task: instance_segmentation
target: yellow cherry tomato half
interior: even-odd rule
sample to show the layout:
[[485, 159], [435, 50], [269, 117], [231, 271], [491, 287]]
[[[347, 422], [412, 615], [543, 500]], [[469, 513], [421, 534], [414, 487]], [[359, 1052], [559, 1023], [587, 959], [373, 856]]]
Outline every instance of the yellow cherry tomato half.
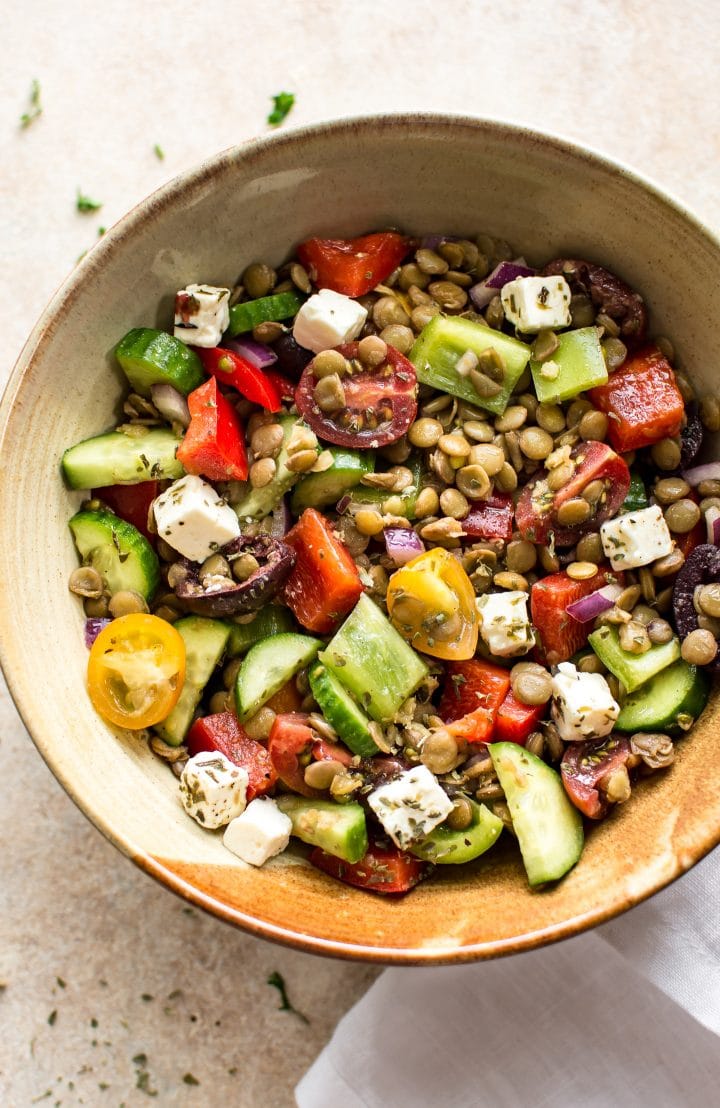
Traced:
[[115, 619], [97, 637], [91, 648], [88, 664], [88, 689], [94, 707], [103, 718], [121, 727], [134, 730], [151, 726], [165, 719], [178, 701], [185, 678], [185, 646], [182, 637], [172, 625], [159, 617], [147, 614], [129, 614]]
[[420, 651], [441, 659], [464, 660], [473, 657], [477, 646], [479, 627], [473, 586], [459, 560], [445, 549], [435, 548], [420, 555], [395, 572], [389, 580], [387, 595], [388, 612], [394, 626], [411, 645]]

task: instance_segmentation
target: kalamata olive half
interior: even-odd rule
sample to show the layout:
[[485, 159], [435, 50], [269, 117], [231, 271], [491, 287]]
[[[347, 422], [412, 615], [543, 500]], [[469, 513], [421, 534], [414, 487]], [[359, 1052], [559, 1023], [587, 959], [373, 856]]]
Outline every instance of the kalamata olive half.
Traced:
[[[677, 575], [673, 589], [673, 611], [676, 630], [682, 640], [699, 626], [697, 613], [694, 603], [695, 592], [699, 586], [720, 582], [720, 548], [710, 544], [701, 544], [690, 553]], [[714, 672], [720, 672], [720, 661], [716, 660], [709, 668]]]
[[201, 577], [200, 567], [184, 560], [180, 564], [186, 572], [184, 576], [175, 586], [175, 593], [185, 609], [196, 614], [222, 618], [260, 609], [275, 595], [288, 576], [296, 559], [295, 553], [287, 544], [266, 534], [259, 534], [253, 537], [241, 536], [218, 551], [231, 563], [242, 554], [250, 554], [259, 562], [258, 567], [244, 582], [217, 575]]
[[599, 782], [611, 772], [626, 763], [631, 751], [628, 739], [618, 734], [612, 734], [606, 739], [570, 743], [564, 753], [561, 765], [561, 776], [566, 791], [571, 801], [583, 814], [592, 819], [601, 819], [608, 810], [609, 802], [599, 787]]
[[281, 335], [272, 348], [277, 356], [277, 369], [294, 380], [299, 379], [306, 366], [313, 358], [315, 354], [299, 345], [291, 334], [288, 332]]
[[647, 323], [647, 311], [642, 297], [621, 279], [601, 266], [578, 259], [560, 259], [548, 263], [542, 271], [543, 275], [561, 275], [565, 277], [573, 292], [588, 295], [599, 310], [617, 322], [623, 339], [632, 342], [640, 342], [645, 334]]
[[704, 432], [699, 416], [697, 403], [693, 401], [686, 407], [686, 415], [687, 419], [685, 427], [681, 430], [680, 437], [681, 454], [680, 459], [680, 469], [686, 469], [692, 464], [699, 452], [703, 442]]

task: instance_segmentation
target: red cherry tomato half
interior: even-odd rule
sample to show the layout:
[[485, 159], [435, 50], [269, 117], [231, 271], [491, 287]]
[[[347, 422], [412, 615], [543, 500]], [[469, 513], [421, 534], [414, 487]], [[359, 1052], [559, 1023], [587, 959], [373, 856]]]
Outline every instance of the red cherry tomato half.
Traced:
[[314, 849], [308, 860], [316, 867], [347, 884], [380, 894], [402, 894], [407, 892], [432, 871], [432, 865], [394, 847], [383, 847], [372, 844], [360, 862], [351, 864], [318, 848]]
[[299, 258], [319, 288], [327, 288], [352, 297], [358, 297], [364, 295], [389, 276], [409, 252], [412, 244], [410, 240], [394, 232], [381, 232], [349, 240], [313, 238], [300, 244], [297, 251]]
[[92, 489], [92, 497], [100, 499], [118, 516], [134, 526], [155, 546], [156, 536], [150, 533], [147, 528], [150, 506], [158, 494], [159, 488], [158, 481], [152, 480], [130, 485], [116, 485]]
[[609, 806], [607, 799], [598, 788], [598, 782], [611, 771], [626, 763], [630, 753], [630, 746], [627, 739], [618, 735], [612, 735], [605, 740], [582, 742], [572, 742], [566, 747], [561, 766], [561, 776], [566, 791], [573, 804], [589, 818], [598, 819], [605, 815]]
[[[378, 448], [396, 441], [408, 430], [417, 412], [417, 381], [414, 365], [391, 345], [387, 347], [387, 361], [375, 368], [366, 368], [342, 379], [346, 405], [342, 410], [331, 414], [322, 412], [315, 401], [314, 392], [317, 382], [313, 370], [314, 360], [305, 368], [296, 392], [296, 402], [298, 409], [312, 429], [320, 438], [335, 445], [359, 448]], [[348, 359], [357, 359], [358, 342], [339, 345], [336, 349]]]
[[297, 794], [308, 797], [323, 797], [323, 793], [306, 785], [304, 778], [304, 770], [312, 759], [312, 755], [315, 735], [307, 723], [308, 715], [301, 713], [277, 714], [268, 739], [268, 752], [275, 771], [285, 786]]

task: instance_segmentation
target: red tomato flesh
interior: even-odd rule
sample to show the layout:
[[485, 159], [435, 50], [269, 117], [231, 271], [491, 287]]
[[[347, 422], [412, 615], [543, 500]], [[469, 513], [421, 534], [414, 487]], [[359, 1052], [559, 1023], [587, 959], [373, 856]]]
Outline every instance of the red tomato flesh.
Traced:
[[600, 780], [608, 773], [627, 762], [630, 752], [629, 741], [624, 737], [614, 734], [605, 739], [571, 743], [566, 747], [561, 766], [561, 776], [566, 791], [571, 801], [583, 814], [592, 819], [601, 819], [606, 813], [610, 804], [597, 787]]
[[498, 711], [510, 689], [510, 671], [478, 659], [470, 659], [465, 661], [451, 662], [446, 666], [446, 678], [438, 710], [438, 714], [447, 726], [447, 731], [455, 737], [463, 738], [470, 743], [488, 742], [493, 731]]
[[407, 892], [432, 871], [432, 865], [394, 847], [382, 847], [375, 845], [370, 847], [359, 863], [351, 864], [318, 848], [311, 852], [309, 859], [312, 864], [333, 877], [350, 885], [380, 894], [402, 894]]
[[335, 629], [338, 623], [355, 605], [363, 590], [356, 565], [348, 550], [332, 531], [331, 524], [316, 509], [308, 508], [283, 540], [294, 549], [297, 556], [295, 564], [284, 585], [284, 598], [300, 624], [311, 631], [328, 633]]
[[613, 446], [621, 452], [631, 451], [654, 443], [666, 437], [673, 437], [679, 432], [684, 411], [684, 401], [676, 383], [674, 372], [668, 361], [656, 346], [648, 345], [632, 356], [610, 376], [607, 384], [590, 390], [589, 395], [594, 406], [609, 415], [608, 437]]
[[277, 714], [273, 723], [268, 740], [268, 753], [277, 776], [288, 789], [303, 796], [315, 798], [325, 795], [320, 791], [312, 788], [305, 783], [304, 770], [312, 759], [312, 754], [315, 737], [307, 722], [308, 716], [302, 713]]
[[[624, 460], [606, 444], [598, 442], [583, 442], [572, 450], [570, 458], [575, 467], [572, 476], [560, 490], [554, 492], [548, 488], [546, 472], [535, 478], [524, 488], [515, 510], [517, 527], [524, 538], [534, 542], [544, 543], [552, 532], [558, 546], [573, 545], [582, 534], [598, 531], [601, 523], [615, 515], [625, 499], [630, 485], [630, 472]], [[594, 515], [589, 521], [574, 528], [562, 528], [557, 523], [557, 511], [566, 501], [580, 497], [586, 485], [601, 479], [606, 486]]]
[[534, 705], [526, 705], [519, 701], [510, 689], [498, 710], [493, 733], [493, 742], [503, 741], [514, 742], [524, 746], [530, 734], [537, 729], [538, 724], [548, 710], [548, 704]]
[[513, 528], [513, 518], [514, 510], [512, 497], [505, 494], [494, 494], [476, 505], [462, 521], [462, 528], [466, 535], [474, 539], [511, 541]]
[[275, 382], [268, 377], [266, 371], [260, 369], [235, 352], [222, 348], [202, 348], [194, 347], [202, 362], [205, 371], [218, 379], [221, 384], [234, 388], [245, 398], [271, 412], [279, 412], [281, 405], [280, 393]]
[[410, 251], [412, 243], [405, 236], [392, 232], [382, 232], [363, 236], [351, 240], [314, 238], [301, 243], [297, 250], [298, 257], [307, 270], [312, 281], [320, 288], [327, 288], [351, 297], [363, 296], [388, 277]]
[[599, 571], [594, 577], [583, 580], [573, 580], [563, 571], [543, 578], [532, 584], [530, 605], [532, 622], [536, 631], [536, 655], [539, 660], [553, 665], [568, 660], [587, 643], [589, 635], [593, 628], [593, 621], [582, 624], [566, 613], [568, 605], [611, 582], [624, 583], [623, 574], [612, 570], [607, 566], [600, 566]]
[[92, 497], [100, 499], [119, 517], [131, 524], [139, 531], [154, 545], [157, 538], [147, 528], [149, 510], [152, 503], [158, 494], [159, 483], [153, 480], [131, 485], [116, 485], [92, 489]]
[[196, 720], [191, 727], [187, 737], [187, 745], [191, 756], [206, 751], [216, 751], [225, 755], [230, 761], [246, 770], [249, 777], [247, 792], [247, 802], [274, 789], [277, 779], [277, 774], [267, 750], [263, 745], [247, 735], [233, 713], [226, 712], [212, 715]]
[[[333, 414], [322, 412], [315, 401], [314, 392], [317, 381], [314, 375], [314, 359], [307, 365], [298, 384], [295, 397], [298, 409], [315, 433], [324, 440], [333, 444], [361, 449], [382, 447], [399, 439], [407, 430], [415, 418], [417, 410], [417, 381], [415, 369], [411, 362], [392, 346], [387, 346], [387, 361], [378, 367], [364, 369], [342, 379], [346, 407]], [[341, 344], [336, 349], [348, 359], [357, 359], [358, 342]]]
[[215, 377], [211, 379], [190, 394], [188, 400], [191, 417], [191, 422], [177, 451], [177, 457], [188, 473], [203, 476], [213, 481], [246, 480], [248, 473], [248, 468], [243, 429], [235, 409], [219, 390]]

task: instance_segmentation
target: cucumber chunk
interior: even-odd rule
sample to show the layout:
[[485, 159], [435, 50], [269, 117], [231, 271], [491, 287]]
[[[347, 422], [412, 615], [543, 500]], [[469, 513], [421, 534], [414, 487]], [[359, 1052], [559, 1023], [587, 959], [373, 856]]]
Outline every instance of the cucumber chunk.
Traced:
[[186, 652], [186, 675], [180, 698], [167, 718], [155, 727], [155, 731], [168, 745], [177, 746], [182, 743], [193, 721], [194, 714], [206, 686], [223, 655], [230, 633], [230, 625], [219, 620], [189, 615], [176, 621], [174, 626], [184, 640]]
[[542, 403], [555, 403], [569, 399], [588, 389], [608, 382], [608, 372], [596, 326], [566, 331], [558, 336], [559, 346], [551, 358], [552, 365], [559, 371], [553, 379], [547, 376], [549, 362], [531, 361], [531, 371], [538, 399]]
[[492, 847], [497, 840], [503, 828], [503, 822], [484, 805], [469, 801], [473, 811], [473, 818], [469, 827], [461, 831], [452, 829], [445, 824], [438, 825], [423, 841], [410, 846], [410, 852], [423, 859], [436, 864], [461, 864], [472, 861]]
[[284, 633], [262, 641], [251, 648], [241, 663], [237, 676], [235, 693], [238, 717], [241, 722], [253, 715], [290, 679], [313, 660], [322, 644], [320, 640], [302, 634]]
[[330, 505], [335, 505], [344, 494], [358, 485], [364, 475], [374, 472], [375, 461], [374, 456], [370, 451], [358, 451], [338, 447], [329, 449], [333, 459], [332, 466], [320, 473], [303, 476], [295, 487], [291, 504], [291, 511], [298, 516], [308, 507], [318, 508]]
[[69, 524], [76, 546], [84, 564], [90, 565], [100, 573], [107, 588], [112, 593], [127, 590], [137, 592], [147, 600], [151, 598], [159, 583], [160, 575], [158, 558], [148, 540], [132, 525], [106, 509], [83, 510], [70, 519]]
[[147, 328], [134, 328], [126, 334], [115, 349], [115, 355], [133, 390], [143, 396], [149, 396], [152, 384], [169, 384], [185, 396], [204, 382], [205, 378], [201, 362], [195, 351], [174, 336], [163, 331]]
[[[420, 488], [420, 482], [424, 475], [422, 458], [416, 455], [408, 459], [405, 465], [413, 473], [413, 483], [399, 493], [393, 494], [393, 498], [398, 497], [402, 502], [402, 511], [397, 513], [410, 520], [415, 519], [415, 508]], [[389, 496], [388, 491], [358, 484], [349, 493], [353, 505], [366, 505], [373, 507], [382, 512], [382, 504]]]
[[704, 709], [709, 698], [710, 684], [709, 678], [703, 670], [680, 659], [659, 673], [626, 697], [615, 725], [617, 730], [630, 733], [641, 732], [661, 732], [675, 736], [683, 734]]
[[380, 752], [369, 732], [369, 719], [353, 700], [334, 675], [323, 664], [319, 663], [312, 668], [309, 675], [310, 687], [323, 715], [335, 730], [340, 738], [354, 754], [364, 757], [371, 757]]
[[582, 852], [584, 841], [582, 818], [567, 796], [559, 774], [534, 755], [515, 743], [503, 742], [489, 745], [488, 749], [505, 795], [530, 885], [534, 886], [559, 879], [577, 862]]
[[295, 316], [304, 301], [296, 292], [288, 291], [233, 305], [230, 311], [229, 335], [233, 336], [250, 331], [261, 322], [280, 321]]
[[260, 488], [251, 488], [246, 497], [235, 508], [236, 513], [241, 520], [259, 520], [270, 514], [279, 504], [283, 497], [299, 479], [300, 475], [287, 468], [288, 454], [287, 447], [295, 426], [305, 426], [294, 416], [284, 416], [278, 420], [283, 429], [283, 440], [276, 458], [276, 473], [268, 484]]
[[271, 604], [259, 611], [252, 622], [240, 624], [236, 623], [231, 624], [230, 635], [227, 646], [227, 655], [232, 658], [237, 657], [245, 653], [258, 642], [286, 632], [290, 632], [296, 630], [296, 625], [291, 613], [287, 608], [275, 604]]
[[[481, 323], [459, 317], [436, 315], [423, 329], [412, 347], [409, 357], [416, 369], [418, 381], [451, 394], [499, 415], [504, 412], [514, 388], [530, 358], [530, 347], [519, 341]], [[489, 348], [494, 349], [502, 358], [505, 368], [501, 391], [491, 398], [480, 397], [473, 386], [470, 377], [459, 374], [455, 368], [460, 358], [468, 351], [480, 355]]]
[[331, 801], [312, 800], [292, 795], [282, 795], [276, 798], [277, 805], [292, 821], [292, 835], [306, 843], [318, 847], [333, 855], [353, 864], [359, 862], [368, 850], [368, 843], [365, 813], [360, 805], [353, 802], [341, 805]]
[[155, 479], [174, 479], [183, 476], [185, 470], [175, 456], [182, 439], [166, 428], [152, 428], [142, 437], [134, 438], [116, 430], [83, 441], [65, 451], [61, 464], [66, 481], [72, 489], [88, 489], [117, 484], [135, 484]]
[[640, 655], [629, 653], [621, 648], [618, 629], [610, 625], [603, 625], [589, 635], [589, 644], [606, 667], [623, 685], [627, 692], [633, 692], [680, 657], [680, 647], [678, 639], [674, 638], [667, 643], [653, 645], [651, 649]]
[[355, 607], [319, 657], [337, 679], [357, 700], [370, 717], [380, 722], [391, 721], [404, 702], [417, 688], [428, 672], [427, 666], [401, 636], [371, 599], [364, 593]]

